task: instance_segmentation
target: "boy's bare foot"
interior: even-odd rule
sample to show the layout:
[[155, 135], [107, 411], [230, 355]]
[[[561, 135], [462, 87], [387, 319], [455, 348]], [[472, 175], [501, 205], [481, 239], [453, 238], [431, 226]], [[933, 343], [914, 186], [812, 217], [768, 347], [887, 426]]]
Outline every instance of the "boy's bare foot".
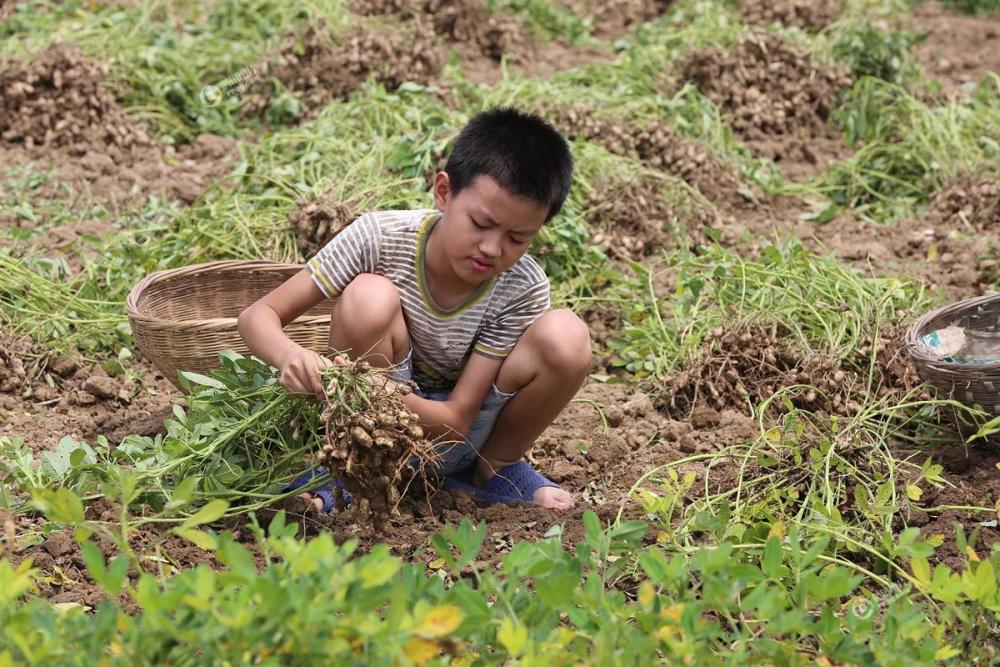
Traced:
[[563, 489], [549, 486], [538, 488], [534, 493], [532, 499], [534, 503], [543, 507], [561, 510], [566, 510], [572, 508], [574, 504], [573, 496]]
[[308, 492], [304, 493], [300, 494], [297, 497], [309, 503], [311, 511], [317, 515], [322, 514], [323, 506], [324, 506], [323, 499]]

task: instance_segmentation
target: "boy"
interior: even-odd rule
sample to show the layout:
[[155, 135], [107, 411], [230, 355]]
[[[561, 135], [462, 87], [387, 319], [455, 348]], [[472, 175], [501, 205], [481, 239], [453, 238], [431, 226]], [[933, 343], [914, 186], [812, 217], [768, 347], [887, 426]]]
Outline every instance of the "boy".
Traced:
[[[363, 356], [374, 366], [396, 368], [395, 378], [415, 381], [418, 389], [401, 399], [419, 417], [429, 438], [449, 435], [457, 442], [442, 450], [445, 486], [464, 488], [484, 499], [512, 502], [523, 500], [559, 510], [573, 506], [573, 497], [531, 468], [522, 457], [582, 385], [592, 359], [589, 328], [570, 310], [550, 310], [548, 278], [526, 250], [544, 223], [558, 213], [570, 189], [573, 161], [566, 140], [541, 118], [505, 107], [480, 113], [462, 130], [444, 170], [435, 176], [432, 190], [436, 209], [364, 213], [311, 258], [306, 268], [240, 314], [238, 331], [252, 352], [278, 369], [281, 384], [291, 392], [322, 394], [319, 370], [332, 362], [292, 342], [282, 331], [283, 326], [325, 298], [339, 297], [331, 316], [330, 346], [355, 358]], [[332, 495], [318, 491], [313, 501], [321, 510], [330, 510]]]

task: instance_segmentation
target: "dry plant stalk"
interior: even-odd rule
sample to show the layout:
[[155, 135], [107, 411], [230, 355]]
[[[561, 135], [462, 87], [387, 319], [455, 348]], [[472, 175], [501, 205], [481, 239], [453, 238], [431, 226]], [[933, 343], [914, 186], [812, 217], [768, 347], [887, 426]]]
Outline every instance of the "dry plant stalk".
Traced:
[[[349, 517], [360, 525], [384, 526], [389, 516], [398, 513], [398, 506], [411, 481], [418, 475], [425, 477], [426, 468], [438, 463], [439, 455], [419, 424], [419, 417], [405, 406], [399, 397], [411, 393], [411, 388], [405, 384], [396, 384], [391, 390], [385, 388], [389, 370], [372, 367], [368, 362], [361, 360], [333, 370], [326, 382], [326, 405], [319, 421], [325, 428], [325, 441], [319, 460], [329, 471], [332, 478], [342, 480], [344, 489], [352, 495], [350, 506], [346, 511]], [[334, 494], [337, 510], [345, 510], [343, 495], [338, 492]]]

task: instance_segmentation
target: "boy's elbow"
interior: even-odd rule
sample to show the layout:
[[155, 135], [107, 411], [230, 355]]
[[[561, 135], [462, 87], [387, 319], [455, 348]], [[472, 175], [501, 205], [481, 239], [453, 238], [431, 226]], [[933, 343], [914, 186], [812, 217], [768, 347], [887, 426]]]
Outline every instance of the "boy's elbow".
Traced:
[[246, 343], [252, 326], [255, 305], [251, 305], [240, 312], [237, 318], [237, 329], [240, 336]]

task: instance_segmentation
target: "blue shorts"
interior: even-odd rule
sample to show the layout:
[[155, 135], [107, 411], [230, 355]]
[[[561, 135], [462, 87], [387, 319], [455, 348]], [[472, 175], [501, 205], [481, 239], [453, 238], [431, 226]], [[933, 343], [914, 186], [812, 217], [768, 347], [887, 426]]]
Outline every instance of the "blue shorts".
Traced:
[[[467, 438], [460, 441], [442, 441], [437, 444], [436, 448], [441, 458], [441, 467], [433, 471], [440, 475], [448, 475], [467, 468], [478, 458], [478, 454], [485, 444], [492, 431], [501, 411], [505, 405], [518, 392], [506, 392], [499, 390], [494, 382], [470, 428]], [[393, 367], [392, 378], [397, 381], [412, 381], [412, 347], [405, 358]], [[428, 400], [445, 401], [450, 396], [451, 390], [428, 392], [418, 387], [413, 391], [417, 395]]]

